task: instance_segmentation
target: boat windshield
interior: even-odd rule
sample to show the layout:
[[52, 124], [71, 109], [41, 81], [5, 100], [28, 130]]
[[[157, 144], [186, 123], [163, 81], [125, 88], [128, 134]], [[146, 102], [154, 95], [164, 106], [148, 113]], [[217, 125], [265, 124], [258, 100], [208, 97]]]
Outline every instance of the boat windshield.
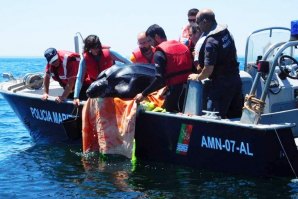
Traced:
[[273, 28], [268, 28], [255, 31], [248, 37], [246, 45], [245, 60], [245, 66], [247, 66], [247, 64], [255, 64], [257, 60], [262, 59], [266, 52], [269, 50], [270, 52], [267, 57], [267, 61], [272, 60], [272, 57], [274, 57], [274, 53], [278, 48], [280, 46], [290, 39], [290, 29], [286, 28], [278, 27], [271, 27]]

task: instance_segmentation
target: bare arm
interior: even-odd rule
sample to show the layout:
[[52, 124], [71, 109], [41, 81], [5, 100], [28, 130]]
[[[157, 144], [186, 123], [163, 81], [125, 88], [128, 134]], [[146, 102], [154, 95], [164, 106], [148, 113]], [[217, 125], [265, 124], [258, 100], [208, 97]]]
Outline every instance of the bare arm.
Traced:
[[127, 64], [132, 63], [132, 62], [124, 57], [118, 53], [112, 50], [110, 50], [111, 55], [113, 59], [113, 60], [121, 62], [125, 64]]
[[190, 74], [188, 78], [190, 80], [202, 80], [208, 78], [209, 78], [213, 71], [214, 67], [215, 66], [211, 65], [209, 66], [205, 66], [199, 74]]
[[68, 82], [64, 89], [64, 91], [61, 97], [64, 99], [66, 99], [70, 93], [73, 89], [76, 81], [76, 77], [72, 77], [68, 79]]
[[42, 100], [47, 100], [49, 92], [50, 79], [50, 75], [46, 73], [44, 77], [44, 90], [42, 98]]

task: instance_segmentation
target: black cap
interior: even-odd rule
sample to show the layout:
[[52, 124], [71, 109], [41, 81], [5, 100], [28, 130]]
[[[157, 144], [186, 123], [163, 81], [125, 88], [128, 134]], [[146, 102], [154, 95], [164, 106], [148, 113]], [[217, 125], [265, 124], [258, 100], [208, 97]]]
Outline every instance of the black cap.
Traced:
[[47, 60], [48, 63], [51, 64], [58, 59], [58, 57], [57, 50], [54, 48], [49, 48], [45, 51], [44, 55]]

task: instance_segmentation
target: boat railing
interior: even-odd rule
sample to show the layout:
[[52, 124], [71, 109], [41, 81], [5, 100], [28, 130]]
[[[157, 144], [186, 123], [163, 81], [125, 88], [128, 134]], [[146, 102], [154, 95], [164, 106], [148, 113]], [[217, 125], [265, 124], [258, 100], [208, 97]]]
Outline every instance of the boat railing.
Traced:
[[271, 64], [269, 73], [267, 79], [266, 79], [264, 88], [260, 98], [260, 100], [264, 101], [266, 98], [268, 91], [273, 75], [275, 71], [275, 67], [277, 66], [279, 57], [281, 56], [285, 49], [286, 49], [292, 46], [298, 46], [298, 41], [290, 41], [284, 44], [277, 50], [276, 55], [275, 55], [272, 63], [269, 64]]
[[268, 27], [270, 28], [265, 28], [254, 31], [249, 35], [246, 42], [245, 55], [244, 66], [244, 70], [246, 70], [247, 65], [248, 61], [247, 58], [248, 60], [249, 46], [250, 48], [249, 43], [250, 41], [252, 36], [258, 33], [264, 32], [265, 31], [269, 31], [269, 37], [272, 37], [274, 29], [275, 30], [282, 30], [289, 31], [290, 34], [290, 30], [289, 28], [281, 27]]

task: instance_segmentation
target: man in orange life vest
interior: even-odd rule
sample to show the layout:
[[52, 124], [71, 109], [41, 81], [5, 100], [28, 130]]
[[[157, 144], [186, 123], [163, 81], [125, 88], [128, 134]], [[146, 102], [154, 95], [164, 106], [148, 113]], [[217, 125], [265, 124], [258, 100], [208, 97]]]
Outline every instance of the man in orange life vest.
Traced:
[[191, 74], [192, 69], [192, 65], [191, 54], [187, 46], [177, 41], [173, 40], [167, 41], [167, 38], [163, 28], [156, 24], [149, 26], [146, 32], [146, 36], [150, 39], [152, 46], [156, 47], [156, 50], [154, 54], [154, 62], [156, 66], [156, 73], [155, 78], [149, 86], [141, 93], [137, 94], [135, 98], [137, 103], [143, 100], [148, 94], [161, 88], [166, 85], [168, 88], [165, 99], [164, 107], [167, 111], [176, 112], [180, 112], [182, 108], [184, 100], [183, 84], [187, 82], [188, 75]]
[[44, 93], [41, 100], [47, 100], [49, 96], [50, 77], [59, 82], [60, 86], [64, 88], [64, 90], [61, 96], [57, 96], [54, 100], [58, 103], [64, 102], [66, 98], [73, 98], [73, 90], [75, 83], [80, 59], [80, 55], [76, 53], [72, 52], [59, 50], [58, 52], [55, 48], [50, 48], [45, 51], [44, 55], [47, 60], [48, 64], [46, 66], [44, 80]]
[[138, 34], [137, 38], [139, 47], [133, 52], [130, 58], [131, 62], [136, 63], [153, 63], [153, 59], [154, 49], [149, 42], [145, 32], [142, 32]]

